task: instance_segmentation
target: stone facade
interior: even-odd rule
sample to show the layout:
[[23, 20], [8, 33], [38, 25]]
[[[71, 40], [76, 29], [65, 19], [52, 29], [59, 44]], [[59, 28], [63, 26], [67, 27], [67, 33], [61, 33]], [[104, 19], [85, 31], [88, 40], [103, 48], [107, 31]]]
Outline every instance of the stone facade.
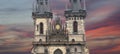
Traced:
[[[85, 30], [84, 27], [84, 19], [86, 15], [86, 10], [83, 10], [82, 7], [81, 2], [83, 1], [77, 0], [70, 0], [70, 4], [72, 5], [72, 9], [68, 10], [65, 11], [65, 15], [66, 19], [65, 23], [62, 23], [62, 19], [61, 21], [60, 17], [56, 17], [56, 21], [55, 19], [53, 24], [51, 21], [53, 16], [52, 17], [52, 12], [50, 12], [48, 4], [49, 4], [48, 0], [44, 0], [44, 3], [43, 0], [36, 0], [36, 5], [37, 5], [34, 11], [33, 12], [32, 16], [34, 21], [34, 34], [33, 47], [31, 53], [34, 54], [89, 54], [89, 51], [86, 44]], [[45, 9], [44, 10], [44, 11], [41, 10]], [[79, 6], [76, 6], [77, 5]]]

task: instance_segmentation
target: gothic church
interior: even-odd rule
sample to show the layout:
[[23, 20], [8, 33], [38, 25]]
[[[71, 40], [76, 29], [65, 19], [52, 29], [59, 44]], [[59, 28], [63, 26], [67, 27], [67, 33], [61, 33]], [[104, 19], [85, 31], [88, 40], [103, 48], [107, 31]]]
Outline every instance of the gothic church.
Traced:
[[33, 6], [33, 10], [32, 15], [34, 22], [34, 32], [33, 47], [31, 53], [34, 54], [89, 54], [89, 51], [86, 45], [86, 41], [84, 25], [84, 20], [86, 16], [85, 0], [69, 0], [70, 6], [70, 8], [69, 8], [64, 11], [64, 15], [66, 19], [65, 23], [63, 25], [61, 18], [57, 17], [57, 18], [54, 23], [51, 23], [51, 22], [53, 18], [53, 13], [52, 13], [50, 8], [49, 5], [49, 0], [35, 0], [35, 2]]

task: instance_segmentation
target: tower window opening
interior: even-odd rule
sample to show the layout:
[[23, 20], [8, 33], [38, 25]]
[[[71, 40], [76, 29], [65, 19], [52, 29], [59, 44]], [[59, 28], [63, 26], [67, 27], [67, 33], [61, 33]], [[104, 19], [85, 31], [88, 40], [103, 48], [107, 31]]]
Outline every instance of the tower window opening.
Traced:
[[76, 20], [77, 17], [73, 18]]
[[75, 42], [75, 39], [72, 39], [72, 42]]
[[40, 23], [40, 34], [43, 34], [44, 31], [42, 30], [44, 29], [43, 26], [44, 26], [43, 23]]
[[46, 48], [45, 50], [45, 54], [48, 54], [48, 50]]
[[79, 20], [79, 18], [76, 19]]
[[77, 52], [77, 48], [75, 48], [75, 52]]
[[73, 32], [76, 33], [78, 32], [78, 23], [79, 22], [75, 21], [73, 23]]
[[42, 42], [42, 39], [40, 39], [39, 42]]
[[73, 17], [72, 20], [74, 20]]
[[37, 32], [38, 30], [39, 24], [38, 26], [37, 24]]
[[68, 19], [71, 20], [71, 18]]

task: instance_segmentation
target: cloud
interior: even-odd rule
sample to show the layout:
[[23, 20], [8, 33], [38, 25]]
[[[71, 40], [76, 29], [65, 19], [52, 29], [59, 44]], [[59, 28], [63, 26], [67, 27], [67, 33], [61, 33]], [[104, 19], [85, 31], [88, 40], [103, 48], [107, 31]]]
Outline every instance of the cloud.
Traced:
[[[14, 26], [10, 25], [12, 26], [7, 26], [9, 25], [5, 26], [1, 25], [0, 28], [2, 29], [3, 26], [4, 28], [0, 33], [0, 53], [11, 52], [15, 53], [16, 52], [25, 52], [30, 51], [31, 47], [32, 49], [32, 44], [33, 30], [30, 28], [32, 27], [31, 24], [29, 28], [29, 26], [20, 26], [22, 25], [18, 26], [15, 26], [15, 23]], [[28, 31], [26, 28], [26, 27], [30, 29]]]
[[[119, 4], [114, 2], [120, 2], [120, 1], [117, 0], [113, 1], [112, 0], [108, 1], [109, 0], [103, 1], [104, 0], [97, 1], [93, 0], [92, 2], [89, 2], [88, 7], [87, 5], [88, 9], [87, 12], [88, 10], [88, 15], [86, 19], [86, 23], [87, 23], [91, 24], [100, 22], [108, 19], [109, 17], [114, 15], [114, 13], [119, 11], [120, 6], [117, 5]], [[90, 1], [91, 1], [92, 0], [90, 0]], [[94, 1], [95, 1], [95, 2], [94, 3]], [[98, 6], [98, 4], [99, 4], [99, 5]]]
[[115, 35], [119, 36], [120, 35], [119, 31], [120, 31], [119, 27], [120, 27], [119, 25], [113, 25], [115, 26], [110, 26], [102, 27], [92, 30], [86, 32], [88, 36], [95, 37], [103, 36], [110, 35]]
[[[86, 23], [90, 22], [91, 23], [95, 23], [100, 22], [106, 20], [110, 15], [111, 17], [112, 13], [114, 13], [116, 9], [116, 8], [108, 5], [106, 6], [104, 6], [92, 12], [88, 13], [88, 15], [86, 19], [87, 19], [86, 22]], [[103, 10], [104, 10], [104, 11], [103, 12]]]
[[[25, 52], [23, 53], [27, 52], [27, 54], [30, 50], [31, 52], [32, 44], [32, 40], [33, 34], [32, 34], [28, 32], [33, 32], [32, 25], [18, 25], [12, 24], [14, 25], [8, 25], [10, 26], [6, 25], [7, 26], [1, 25], [0, 29], [1, 28], [3, 27], [5, 30], [1, 31], [2, 36], [1, 34], [0, 37], [1, 35], [0, 40], [0, 47], [1, 45], [0, 49], [0, 53], [6, 53], [4, 52], [14, 53]], [[89, 47], [90, 51], [90, 52], [94, 54], [95, 53], [102, 53], [104, 54], [108, 52], [109, 54], [108, 50], [109, 51], [113, 53], [114, 52], [118, 52], [119, 50], [120, 49], [116, 47], [118, 46], [119, 48], [118, 44], [119, 46], [120, 37], [118, 36], [114, 36], [117, 35], [112, 32], [116, 31], [119, 35], [118, 30], [119, 32], [119, 28], [116, 27], [118, 26], [110, 26], [104, 27], [104, 26], [96, 29], [87, 31], [87, 38], [88, 42], [87, 40], [88, 43], [87, 43]], [[109, 35], [110, 30], [112, 31], [110, 32], [114, 35]], [[31, 36], [25, 35], [23, 34], [25, 33], [25, 34], [27, 33]], [[101, 50], [104, 50], [105, 48], [106, 50], [105, 52]], [[92, 36], [88, 36], [90, 35], [92, 34]], [[12, 47], [12, 51], [11, 49]], [[114, 29], [115, 28], [117, 29]], [[104, 32], [105, 31], [107, 32]], [[102, 32], [104, 33], [101, 33]], [[108, 35], [105, 35], [106, 34]]]
[[110, 53], [111, 54], [118, 53], [119, 54], [120, 52], [119, 53], [120, 49], [119, 46], [120, 44], [118, 43], [120, 40], [120, 36], [101, 36], [99, 37], [94, 38], [88, 40], [90, 41], [87, 41], [87, 43], [89, 47], [91, 54], [106, 54]]

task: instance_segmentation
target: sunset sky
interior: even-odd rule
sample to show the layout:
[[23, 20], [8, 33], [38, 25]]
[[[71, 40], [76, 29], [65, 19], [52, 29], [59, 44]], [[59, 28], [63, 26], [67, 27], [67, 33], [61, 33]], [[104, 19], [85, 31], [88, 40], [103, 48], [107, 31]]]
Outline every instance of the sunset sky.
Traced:
[[[87, 5], [87, 13], [88, 11], [87, 18], [85, 20], [85, 26], [87, 42], [91, 54], [120, 54], [120, 0], [88, 0], [86, 1]], [[32, 46], [32, 39], [34, 35], [33, 34], [33, 21], [31, 17], [32, 7], [33, 1], [35, 0], [0, 0], [0, 54], [30, 54], [30, 53]], [[50, 4], [52, 11], [53, 11], [55, 15], [56, 13], [61, 15], [62, 18], [63, 16], [66, 4], [68, 4], [68, 1], [70, 0], [50, 0]]]

